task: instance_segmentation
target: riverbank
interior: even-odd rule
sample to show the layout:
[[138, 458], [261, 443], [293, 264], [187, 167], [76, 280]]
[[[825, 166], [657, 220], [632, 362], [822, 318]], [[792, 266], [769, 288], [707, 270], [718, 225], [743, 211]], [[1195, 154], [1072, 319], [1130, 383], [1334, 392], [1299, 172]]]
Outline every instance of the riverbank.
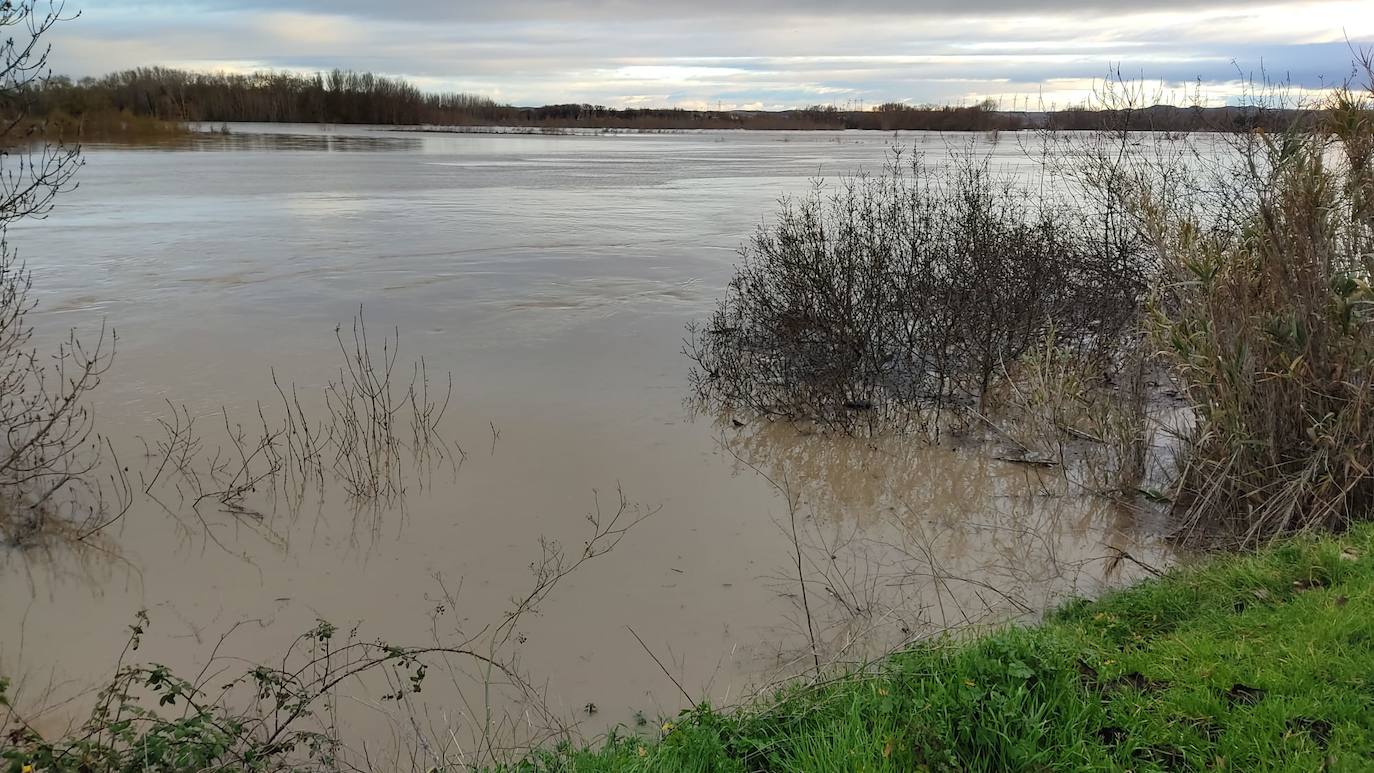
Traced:
[[1292, 539], [1254, 555], [1218, 557], [1092, 602], [1071, 603], [1035, 627], [1005, 629], [969, 640], [949, 638], [893, 655], [870, 669], [783, 691], [766, 702], [725, 713], [702, 706], [664, 724], [654, 740], [631, 736], [613, 738], [600, 747], [545, 753], [520, 769], [596, 771], [912, 770], [1366, 770], [1374, 765], [1374, 526], [1362, 525], [1344, 536]]
[[68, 144], [92, 142], [132, 143], [155, 141], [188, 134], [190, 130], [184, 122], [114, 110], [91, 111], [75, 115], [60, 110], [22, 117], [15, 130], [5, 138], [8, 144], [29, 144], [40, 139]]

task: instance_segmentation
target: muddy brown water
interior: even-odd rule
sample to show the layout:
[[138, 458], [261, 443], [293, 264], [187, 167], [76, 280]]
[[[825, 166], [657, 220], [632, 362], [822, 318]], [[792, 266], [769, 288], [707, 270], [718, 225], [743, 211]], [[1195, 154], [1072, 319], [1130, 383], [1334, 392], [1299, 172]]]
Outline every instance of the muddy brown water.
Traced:
[[[805, 192], [813, 179], [879, 168], [894, 136], [868, 133], [700, 133], [623, 136], [452, 136], [350, 128], [242, 126], [153, 148], [90, 147], [77, 190], [64, 195], [48, 220], [14, 226], [9, 238], [34, 271], [40, 338], [107, 323], [120, 333], [117, 361], [95, 399], [98, 420], [135, 476], [147, 473], [142, 440], [154, 438], [171, 401], [198, 417], [208, 451], [224, 444], [222, 411], [245, 422], [277, 400], [271, 374], [313, 396], [339, 369], [335, 330], [362, 307], [375, 338], [398, 327], [403, 360], [423, 355], [431, 373], [453, 372], [453, 396], [443, 433], [467, 454], [456, 470], [440, 464], [398, 504], [360, 514], [334, 491], [296, 511], [263, 507], [261, 520], [208, 509], [209, 531], [179, 503], [164, 509], [142, 497], [109, 538], [109, 555], [6, 555], [0, 566], [0, 671], [21, 678], [21, 694], [55, 726], [113, 666], [136, 610], [147, 608], [153, 624], [136, 658], [198, 671], [218, 644], [227, 671], [280, 654], [292, 637], [322, 619], [397, 643], [427, 643], [444, 588], [462, 589], [445, 622], [478, 628], [527, 585], [541, 536], [579, 547], [592, 508], [614, 509], [617, 491], [654, 513], [609, 553], [570, 576], [520, 629], [520, 665], [543, 686], [549, 706], [595, 731], [633, 717], [675, 713], [685, 699], [628, 630], [632, 627], [692, 696], [732, 703], [808, 660], [787, 502], [765, 475], [795, 494], [816, 634], [828, 652], [847, 643], [850, 658], [948, 627], [1029, 617], [1068, 593], [1092, 593], [1139, 575], [1128, 566], [1108, 577], [1105, 558], [1118, 546], [1150, 562], [1168, 561], [1156, 529], [1075, 490], [1039, 468], [996, 461], [978, 448], [818, 435], [795, 427], [694, 415], [680, 346], [685, 324], [706, 314], [729, 278], [738, 247], [783, 194]], [[345, 688], [361, 713], [360, 738], [394, 739], [396, 709], [377, 702], [376, 684]], [[460, 701], [440, 683], [416, 699], [439, 724], [465, 722]], [[1020, 143], [973, 138], [998, 164], [1030, 165]], [[903, 134], [935, 161], [970, 139]]]

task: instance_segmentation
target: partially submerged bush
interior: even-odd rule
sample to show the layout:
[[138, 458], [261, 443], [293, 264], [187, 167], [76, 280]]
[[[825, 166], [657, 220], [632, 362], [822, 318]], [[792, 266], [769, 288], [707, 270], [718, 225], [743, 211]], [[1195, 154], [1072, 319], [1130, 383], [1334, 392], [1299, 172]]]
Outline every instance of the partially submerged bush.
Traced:
[[82, 163], [78, 147], [55, 142], [35, 144], [24, 130], [31, 92], [48, 80], [47, 47], [41, 40], [54, 25], [64, 19], [62, 4], [22, 0], [0, 4], [0, 58], [7, 64], [0, 73], [0, 167], [0, 546], [38, 544], [54, 533], [76, 541], [88, 538], [123, 515], [128, 506], [129, 488], [115, 461], [111, 475], [98, 474], [103, 460], [114, 461], [108, 443], [95, 433], [86, 399], [109, 366], [115, 337], [103, 330], [94, 344], [84, 346], [73, 331], [64, 343], [39, 355], [28, 315], [36, 303], [30, 295], [30, 275], [7, 241], [8, 224], [25, 219], [46, 217], [58, 195], [74, 186], [73, 176]]
[[694, 362], [693, 382], [700, 396], [728, 410], [744, 410], [771, 417], [810, 420], [847, 430], [866, 424], [903, 425], [914, 417], [937, 420], [944, 411], [982, 401], [1003, 367], [1055, 331], [1059, 346], [1104, 354], [1134, 315], [1144, 285], [1142, 255], [1132, 231], [1108, 210], [1037, 198], [991, 171], [986, 160], [965, 154], [940, 169], [895, 152], [883, 174], [847, 179], [832, 193], [818, 185], [808, 197], [783, 200], [775, 225], [761, 228], [742, 252], [742, 264], [710, 321], [691, 330], [685, 351]]
[[1152, 327], [1161, 348], [1172, 361], [1195, 410], [1196, 422], [1187, 439], [1176, 494], [1189, 526], [1222, 526], [1248, 544], [1305, 527], [1339, 528], [1368, 514], [1374, 503], [1374, 263], [1374, 114], [1369, 107], [1374, 81], [1365, 96], [1343, 89], [1329, 106], [1329, 132], [1294, 131], [1241, 135], [1240, 164], [1205, 220], [1185, 214], [1145, 186], [1141, 201], [1145, 222], [1162, 259], [1166, 279], [1151, 302]]
[[30, 275], [7, 248], [0, 225], [0, 546], [37, 544], [56, 531], [71, 539], [82, 540], [122, 515], [128, 507], [128, 485], [117, 475], [106, 479], [96, 474], [102, 460], [113, 455], [106, 441], [96, 433], [87, 399], [111, 364], [115, 336], [102, 332], [94, 347], [84, 347], [74, 331], [65, 342], [43, 358], [33, 347], [33, 330], [26, 317], [35, 305], [29, 296]]
[[[1107, 448], [1109, 488], [1128, 496], [1156, 483], [1149, 465], [1152, 352], [1140, 351], [1139, 301], [1148, 294], [1145, 334], [1178, 380], [1188, 424], [1177, 447], [1164, 455], [1179, 460], [1171, 494], [1186, 527], [1218, 527], [1247, 545], [1305, 527], [1342, 528], [1374, 505], [1374, 56], [1361, 61], [1365, 90], [1339, 89], [1322, 110], [1298, 113], [1289, 131], [1248, 128], [1222, 140], [1173, 142], [1152, 161], [1128, 128], [1092, 138], [1081, 155], [1058, 158], [1065, 174], [1052, 198], [1030, 195], [967, 154], [941, 169], [896, 157], [882, 175], [847, 179], [838, 190], [783, 201], [776, 223], [757, 231], [724, 298], [707, 324], [692, 330], [687, 344], [698, 394], [723, 409], [812, 422], [845, 430], [900, 426], [915, 418], [929, 426], [959, 410], [984, 420], [997, 408], [1023, 409], [1017, 420], [1062, 460], [1064, 439]], [[1029, 450], [1005, 428], [1003, 436]]]

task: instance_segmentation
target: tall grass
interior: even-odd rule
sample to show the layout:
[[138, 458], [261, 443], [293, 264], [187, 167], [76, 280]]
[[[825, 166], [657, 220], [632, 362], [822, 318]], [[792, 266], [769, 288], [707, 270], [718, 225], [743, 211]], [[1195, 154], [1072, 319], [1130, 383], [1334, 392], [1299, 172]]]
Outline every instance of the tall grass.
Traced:
[[1374, 78], [1363, 89], [1341, 88], [1330, 101], [1322, 131], [1250, 132], [1236, 137], [1238, 163], [1221, 178], [1223, 196], [1210, 198], [1211, 211], [1191, 213], [1145, 183], [1137, 207], [1161, 261], [1162, 278], [1150, 302], [1149, 328], [1184, 386], [1197, 421], [1186, 437], [1175, 492], [1185, 528], [1218, 527], [1249, 545], [1285, 532], [1311, 528], [1341, 528], [1368, 514], [1374, 499], [1374, 237], [1374, 115], [1371, 106]]

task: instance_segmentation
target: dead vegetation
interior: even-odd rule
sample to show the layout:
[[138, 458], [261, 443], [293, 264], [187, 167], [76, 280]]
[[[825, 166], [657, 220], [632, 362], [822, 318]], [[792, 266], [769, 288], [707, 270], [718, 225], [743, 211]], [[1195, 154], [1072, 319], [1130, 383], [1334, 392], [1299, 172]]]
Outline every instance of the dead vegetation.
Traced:
[[43, 546], [51, 536], [82, 543], [123, 516], [131, 504], [131, 489], [108, 441], [96, 432], [88, 398], [112, 363], [116, 338], [114, 331], [101, 329], [93, 345], [72, 331], [55, 347], [39, 349], [30, 319], [37, 302], [31, 295], [31, 275], [5, 238], [8, 225], [21, 219], [41, 219], [49, 213], [57, 196], [75, 185], [73, 176], [81, 164], [79, 148], [56, 143], [15, 145], [28, 107], [27, 93], [47, 79], [47, 46], [43, 38], [54, 25], [65, 19], [63, 3], [29, 0], [0, 5], [0, 116], [0, 240], [0, 436], [0, 541], [11, 546]]
[[919, 428], [937, 434], [942, 423], [970, 406], [981, 407], [1006, 367], [1052, 334], [1055, 344], [1093, 358], [1109, 358], [1112, 344], [1133, 318], [1145, 285], [1143, 246], [1119, 215], [1098, 217], [1031, 192], [991, 169], [987, 159], [959, 153], [948, 167], [937, 168], [896, 151], [883, 174], [846, 179], [830, 193], [819, 186], [805, 199], [784, 199], [774, 225], [760, 229], [742, 252], [742, 260], [718, 308], [707, 322], [691, 329], [684, 349], [693, 362], [692, 380], [699, 396], [720, 408], [788, 420], [805, 420], [848, 432]]
[[122, 517], [131, 504], [131, 491], [107, 439], [97, 433], [87, 395], [97, 388], [113, 359], [115, 335], [102, 331], [93, 347], [86, 347], [74, 331], [46, 357], [33, 347], [33, 331], [26, 318], [33, 305], [28, 295], [30, 280], [26, 270], [7, 253], [0, 255], [0, 432], [0, 539], [13, 546], [37, 545], [56, 533], [79, 543]]
[[1073, 459], [1096, 458], [1091, 476], [1075, 481], [1090, 492], [1172, 502], [1183, 535], [1252, 545], [1295, 530], [1344, 527], [1374, 506], [1374, 434], [1370, 433], [1374, 378], [1374, 68], [1368, 53], [1357, 61], [1359, 79], [1311, 110], [1256, 105], [1256, 120], [1227, 135], [1144, 140], [1131, 122], [1146, 96], [1121, 83], [1103, 93], [1121, 126], [1046, 151], [1039, 190], [998, 179], [984, 161], [964, 155], [946, 169], [932, 170], [917, 159], [782, 203], [774, 224], [761, 228], [744, 250], [735, 276], [710, 320], [690, 329], [685, 348], [698, 397], [725, 415], [752, 415], [849, 433], [979, 431], [1016, 461], [1074, 471]]
[[349, 338], [340, 327], [335, 330], [341, 361], [338, 372], [320, 391], [306, 394], [295, 384], [285, 384], [272, 372], [276, 403], [259, 404], [248, 422], [236, 421], [224, 407], [213, 415], [198, 416], [186, 406], [168, 402], [169, 415], [157, 420], [161, 435], [143, 439], [145, 470], [139, 477], [143, 492], [180, 520], [190, 511], [197, 531], [213, 540], [216, 525], [208, 516], [218, 513], [233, 516], [236, 524], [248, 522], [269, 538], [274, 532], [265, 517], [282, 505], [288, 513], [297, 513], [308, 498], [321, 503], [331, 490], [341, 492], [352, 511], [379, 515], [389, 507], [401, 505], [409, 488], [424, 486], [428, 475], [437, 469], [457, 470], [465, 452], [445, 439], [441, 427], [452, 397], [452, 374], [436, 383], [423, 358], [401, 362], [399, 329], [379, 342], [369, 339], [362, 311], [353, 320]]
[[1150, 301], [1149, 330], [1176, 373], [1197, 419], [1186, 437], [1174, 491], [1185, 530], [1202, 532], [1216, 526], [1248, 545], [1285, 533], [1312, 528], [1339, 529], [1368, 514], [1374, 500], [1374, 280], [1374, 73], [1367, 54], [1360, 61], [1364, 85], [1339, 88], [1329, 103], [1322, 131], [1252, 132], [1234, 137], [1236, 163], [1219, 170], [1222, 194], [1181, 200], [1138, 180], [1138, 212], [1162, 263], [1162, 278]]

